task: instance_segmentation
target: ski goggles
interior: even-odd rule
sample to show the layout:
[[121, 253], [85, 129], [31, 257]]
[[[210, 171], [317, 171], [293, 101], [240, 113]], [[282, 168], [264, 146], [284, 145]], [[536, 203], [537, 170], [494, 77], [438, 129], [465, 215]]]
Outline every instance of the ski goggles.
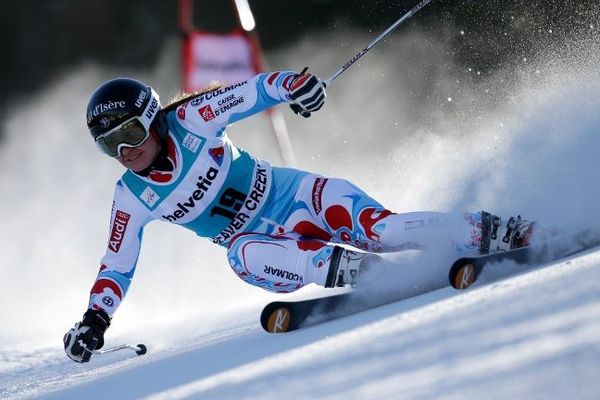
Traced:
[[96, 145], [100, 150], [111, 157], [117, 158], [121, 156], [121, 149], [124, 147], [137, 147], [142, 145], [148, 138], [150, 134], [149, 130], [147, 130], [137, 116], [129, 120], [96, 138]]

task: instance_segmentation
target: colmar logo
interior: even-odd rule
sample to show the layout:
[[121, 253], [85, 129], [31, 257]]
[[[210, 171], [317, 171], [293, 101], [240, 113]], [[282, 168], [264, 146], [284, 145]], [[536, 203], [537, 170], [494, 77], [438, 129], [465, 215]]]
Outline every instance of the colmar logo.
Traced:
[[267, 265], [265, 265], [264, 268], [264, 273], [278, 277], [283, 278], [287, 280], [296, 281], [303, 283], [303, 277], [298, 274], [285, 270]]
[[197, 107], [203, 103], [204, 97], [202, 96], [194, 98], [190, 102], [191, 106], [196, 107]]
[[127, 227], [128, 223], [130, 219], [130, 215], [117, 209], [115, 216], [111, 232], [108, 248], [113, 252], [118, 253], [120, 249]]
[[215, 98], [224, 94], [232, 90], [245, 85], [249, 82], [248, 81], [244, 81], [223, 88], [219, 88], [208, 92], [192, 100], [192, 106], [197, 106], [201, 104], [203, 100], [208, 100], [212, 98]]

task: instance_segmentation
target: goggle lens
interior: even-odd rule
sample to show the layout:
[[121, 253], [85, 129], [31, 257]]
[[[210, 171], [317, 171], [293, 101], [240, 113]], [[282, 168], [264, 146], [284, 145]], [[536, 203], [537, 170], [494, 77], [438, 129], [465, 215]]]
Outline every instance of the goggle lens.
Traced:
[[143, 144], [148, 137], [149, 133], [138, 119], [136, 118], [126, 122], [120, 126], [96, 139], [96, 144], [103, 152], [112, 157], [120, 157], [122, 147], [137, 147]]

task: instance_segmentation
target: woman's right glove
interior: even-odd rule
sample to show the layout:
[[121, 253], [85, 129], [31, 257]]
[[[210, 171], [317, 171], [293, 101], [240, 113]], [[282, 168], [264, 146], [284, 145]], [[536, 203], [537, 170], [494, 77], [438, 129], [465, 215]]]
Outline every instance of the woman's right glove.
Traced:
[[311, 113], [317, 111], [323, 106], [326, 95], [325, 91], [326, 85], [318, 78], [311, 74], [305, 73], [306, 69], [293, 79], [290, 85], [289, 92], [292, 103], [290, 107], [294, 113], [299, 114], [306, 118], [310, 117]]
[[77, 362], [83, 363], [89, 361], [92, 355], [94, 350], [102, 348], [104, 344], [104, 334], [106, 330], [110, 325], [110, 317], [104, 311], [98, 310], [93, 310], [89, 309], [84, 315], [82, 321], [78, 323], [65, 334], [63, 339], [65, 351], [68, 357]]

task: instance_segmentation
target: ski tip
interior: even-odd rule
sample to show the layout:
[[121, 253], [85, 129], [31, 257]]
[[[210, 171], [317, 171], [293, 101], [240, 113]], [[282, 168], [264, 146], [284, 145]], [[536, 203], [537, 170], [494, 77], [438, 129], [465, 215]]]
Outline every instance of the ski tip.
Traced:
[[266, 320], [266, 324], [263, 326], [267, 332], [274, 333], [282, 333], [287, 332], [290, 326], [291, 317], [290, 310], [285, 307], [280, 307], [273, 310], [268, 315]]
[[450, 282], [452, 286], [456, 289], [462, 290], [466, 289], [474, 283], [476, 279], [476, 271], [474, 263], [465, 263], [460, 265], [455, 265], [451, 270]]

